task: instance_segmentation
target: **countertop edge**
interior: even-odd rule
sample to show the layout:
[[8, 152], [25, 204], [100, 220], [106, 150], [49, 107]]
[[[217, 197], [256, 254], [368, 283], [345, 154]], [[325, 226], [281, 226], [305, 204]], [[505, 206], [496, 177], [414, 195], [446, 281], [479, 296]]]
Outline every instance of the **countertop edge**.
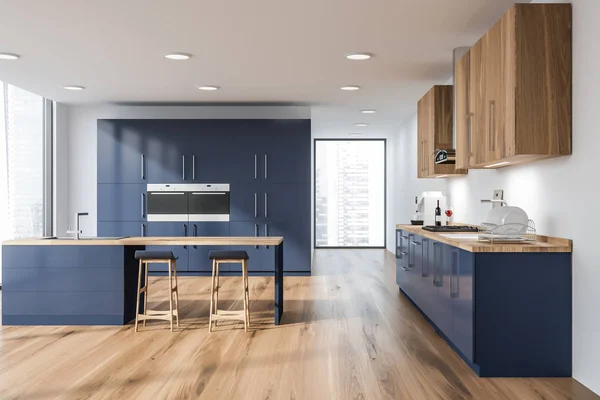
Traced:
[[448, 238], [440, 235], [440, 233], [426, 231], [422, 229], [422, 226], [414, 225], [397, 224], [395, 229], [400, 229], [408, 231], [412, 233], [474, 253], [494, 253], [498, 252], [505, 253], [572, 253], [572, 240], [538, 235], [537, 236], [538, 241], [530, 244], [512, 244], [508, 243], [498, 244], [485, 243], [474, 240], [461, 240]]
[[233, 246], [278, 245], [284, 241], [284, 237], [255, 237], [252, 236], [248, 237], [130, 237], [119, 239], [81, 239], [77, 240], [69, 239], [55, 239], [35, 238], [19, 239], [3, 241], [1, 246], [13, 246], [36, 245], [46, 246], [50, 245], [75, 246], [135, 246], [158, 245], [175, 245], [173, 246], [186, 245], [191, 246], [196, 245]]

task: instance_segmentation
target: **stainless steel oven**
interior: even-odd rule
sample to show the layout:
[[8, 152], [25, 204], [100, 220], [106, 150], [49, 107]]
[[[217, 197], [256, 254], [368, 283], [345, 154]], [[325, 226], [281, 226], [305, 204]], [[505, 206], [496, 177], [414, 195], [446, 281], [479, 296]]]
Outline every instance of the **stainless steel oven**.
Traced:
[[203, 186], [195, 190], [190, 192], [188, 201], [189, 219], [190, 222], [216, 221], [229, 221], [230, 209], [230, 189], [229, 184], [205, 184], [193, 186]]
[[147, 209], [148, 221], [153, 222], [159, 221], [186, 222], [221, 221], [229, 221], [230, 205], [230, 184], [147, 184]]

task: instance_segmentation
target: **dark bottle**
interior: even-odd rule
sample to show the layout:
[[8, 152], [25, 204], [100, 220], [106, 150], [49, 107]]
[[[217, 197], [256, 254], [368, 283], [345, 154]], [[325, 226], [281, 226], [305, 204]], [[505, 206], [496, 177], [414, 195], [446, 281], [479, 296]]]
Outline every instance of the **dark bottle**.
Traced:
[[435, 224], [436, 226], [440, 226], [442, 225], [441, 210], [439, 202], [439, 199], [437, 202], [437, 206], [435, 210]]

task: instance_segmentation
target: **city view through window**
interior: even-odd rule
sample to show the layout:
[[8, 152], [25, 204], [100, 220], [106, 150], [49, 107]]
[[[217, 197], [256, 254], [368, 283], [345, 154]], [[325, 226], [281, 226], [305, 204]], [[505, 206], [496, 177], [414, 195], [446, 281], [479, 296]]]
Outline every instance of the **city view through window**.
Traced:
[[385, 243], [385, 140], [317, 140], [315, 146], [315, 247], [383, 247]]

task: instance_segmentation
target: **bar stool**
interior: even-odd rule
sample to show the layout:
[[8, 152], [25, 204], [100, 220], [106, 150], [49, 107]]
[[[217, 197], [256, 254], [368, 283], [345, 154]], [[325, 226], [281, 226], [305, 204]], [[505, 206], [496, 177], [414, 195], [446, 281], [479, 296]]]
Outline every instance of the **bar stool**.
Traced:
[[[139, 260], [138, 290], [137, 295], [136, 309], [135, 332], [138, 332], [138, 321], [142, 319], [144, 328], [147, 320], [156, 319], [169, 321], [171, 326], [171, 332], [173, 332], [173, 318], [176, 317], [177, 328], [179, 327], [178, 292], [176, 258], [171, 251], [135, 251], [135, 259]], [[148, 266], [153, 263], [168, 263], [169, 290], [170, 296], [169, 301], [170, 307], [169, 311], [147, 310], [148, 290]], [[140, 295], [144, 292], [144, 301], [143, 314], [139, 314], [140, 304]], [[145, 282], [142, 287], [142, 272], [145, 264]], [[175, 311], [173, 308], [173, 302], [175, 299]], [[173, 277], [175, 282], [175, 286], [173, 286]]]
[[[210, 305], [209, 332], [212, 332], [213, 324], [220, 320], [239, 320], [244, 321], [244, 328], [246, 332], [249, 326], [249, 298], [247, 261], [249, 257], [246, 251], [213, 251], [209, 251], [209, 259], [213, 261], [212, 272], [211, 300]], [[239, 311], [218, 310], [218, 303], [219, 281], [219, 271], [220, 265], [226, 263], [242, 263], [243, 290], [244, 298], [244, 309]]]

